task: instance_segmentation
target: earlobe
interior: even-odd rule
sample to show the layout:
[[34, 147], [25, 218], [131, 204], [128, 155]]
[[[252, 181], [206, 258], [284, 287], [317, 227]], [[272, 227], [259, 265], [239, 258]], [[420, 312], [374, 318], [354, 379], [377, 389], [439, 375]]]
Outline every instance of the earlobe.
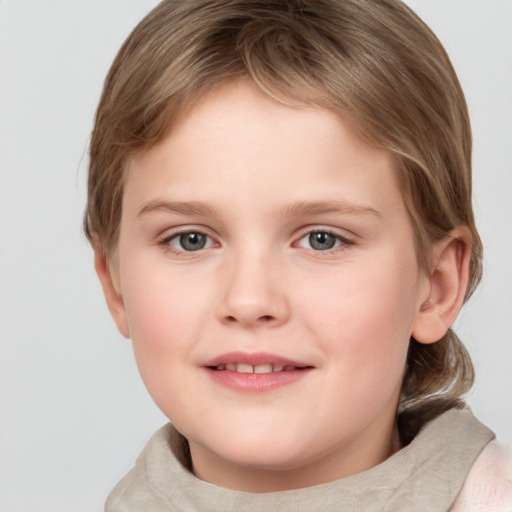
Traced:
[[130, 337], [125, 307], [123, 299], [110, 269], [107, 261], [98, 243], [94, 245], [94, 266], [102, 287], [107, 305], [113, 319], [120, 333], [126, 338]]
[[466, 227], [462, 226], [455, 229], [448, 235], [433, 246], [432, 268], [429, 278], [430, 291], [428, 297], [421, 304], [416, 314], [412, 332], [412, 337], [421, 343], [433, 343], [440, 340], [445, 335], [457, 316], [463, 304], [469, 278], [469, 269], [471, 253], [471, 234]]

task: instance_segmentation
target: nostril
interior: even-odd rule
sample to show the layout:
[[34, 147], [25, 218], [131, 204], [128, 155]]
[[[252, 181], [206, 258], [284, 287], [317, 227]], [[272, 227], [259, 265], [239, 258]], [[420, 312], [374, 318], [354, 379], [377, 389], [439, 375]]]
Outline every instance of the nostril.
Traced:
[[233, 323], [252, 324], [254, 321], [258, 324], [269, 324], [274, 321], [276, 317], [272, 315], [264, 315], [252, 317], [249, 321], [242, 316], [238, 317], [237, 315], [227, 315], [224, 320], [228, 323]]

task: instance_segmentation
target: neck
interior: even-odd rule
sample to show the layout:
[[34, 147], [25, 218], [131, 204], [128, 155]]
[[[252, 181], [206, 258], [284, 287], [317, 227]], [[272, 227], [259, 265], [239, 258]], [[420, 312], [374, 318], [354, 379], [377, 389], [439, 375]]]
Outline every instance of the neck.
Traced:
[[200, 479], [224, 488], [255, 493], [273, 492], [303, 488], [330, 482], [365, 471], [379, 464], [391, 456], [401, 448], [400, 439], [396, 423], [393, 423], [382, 437], [383, 432], [375, 433], [374, 437], [363, 436], [342, 447], [325, 454], [311, 461], [305, 461], [296, 467], [256, 467], [249, 465], [235, 464], [218, 457], [214, 454], [197, 446], [191, 445], [192, 463], [192, 472]]

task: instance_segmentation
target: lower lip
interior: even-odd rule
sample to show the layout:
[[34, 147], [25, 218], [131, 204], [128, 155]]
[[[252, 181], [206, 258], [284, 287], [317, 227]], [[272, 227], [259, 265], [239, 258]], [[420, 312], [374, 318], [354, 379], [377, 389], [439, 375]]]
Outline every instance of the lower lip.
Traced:
[[259, 374], [257, 373], [241, 373], [232, 371], [220, 370], [214, 370], [210, 368], [205, 368], [208, 374], [213, 381], [222, 386], [239, 392], [252, 393], [261, 393], [271, 391], [297, 382], [305, 377], [310, 372], [311, 368], [306, 368], [298, 370], [285, 371]]

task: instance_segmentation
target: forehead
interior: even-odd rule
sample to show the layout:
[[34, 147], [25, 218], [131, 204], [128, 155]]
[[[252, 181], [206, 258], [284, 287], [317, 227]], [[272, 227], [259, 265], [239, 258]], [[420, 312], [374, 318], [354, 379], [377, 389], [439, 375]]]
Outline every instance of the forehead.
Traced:
[[228, 195], [231, 202], [252, 201], [257, 208], [283, 207], [283, 202], [294, 203], [305, 201], [346, 201], [376, 209], [402, 202], [394, 171], [394, 160], [390, 152], [370, 146], [354, 133], [340, 116], [329, 110], [302, 105], [285, 105], [265, 96], [247, 82], [236, 82], [221, 87], [202, 97], [172, 128], [167, 136], [159, 144], [147, 151], [139, 153], [131, 160], [126, 177], [125, 200], [138, 205], [139, 211], [149, 201], [159, 200], [200, 201], [211, 203], [222, 203]]

